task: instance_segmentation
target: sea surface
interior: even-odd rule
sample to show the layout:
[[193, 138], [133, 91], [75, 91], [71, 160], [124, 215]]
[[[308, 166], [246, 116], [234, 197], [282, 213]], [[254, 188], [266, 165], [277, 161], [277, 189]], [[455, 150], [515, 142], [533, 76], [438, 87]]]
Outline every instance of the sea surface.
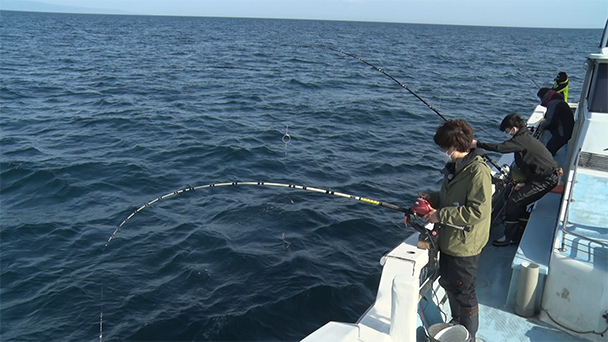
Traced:
[[355, 322], [373, 301], [381, 272], [380, 258], [412, 233], [404, 227], [402, 213], [346, 198], [302, 190], [264, 186], [235, 186], [215, 187], [174, 195], [150, 205], [129, 219], [106, 246], [114, 230], [135, 210], [158, 197], [188, 187], [235, 181], [263, 181], [323, 188], [408, 207], [419, 192], [439, 188], [441, 154], [433, 142], [434, 131], [443, 119], [398, 84], [355, 58], [327, 49], [301, 46], [323, 45], [357, 55], [393, 76], [450, 119], [468, 119], [480, 140], [497, 141], [504, 136], [497, 128], [503, 116], [515, 111], [527, 116], [538, 103], [536, 84], [548, 87], [559, 70], [570, 74], [570, 101], [578, 101], [586, 53], [595, 51], [602, 30], [506, 28], [346, 22], [183, 17], [47, 14], [2, 11], [0, 19], [0, 341], [297, 341], [331, 320]]

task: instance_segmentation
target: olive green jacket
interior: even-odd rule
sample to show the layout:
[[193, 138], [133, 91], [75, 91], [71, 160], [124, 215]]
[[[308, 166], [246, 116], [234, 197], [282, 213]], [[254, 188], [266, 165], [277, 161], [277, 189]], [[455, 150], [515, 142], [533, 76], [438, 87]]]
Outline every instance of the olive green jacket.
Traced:
[[471, 226], [471, 231], [467, 232], [442, 225], [439, 235], [440, 243], [440, 250], [444, 253], [454, 256], [461, 257], [474, 256], [481, 253], [489, 238], [492, 204], [492, 186], [490, 168], [477, 151], [477, 155], [470, 153], [468, 157], [456, 161], [455, 176], [446, 172], [440, 192], [431, 193], [431, 204], [437, 211], [439, 222], [459, 226]]

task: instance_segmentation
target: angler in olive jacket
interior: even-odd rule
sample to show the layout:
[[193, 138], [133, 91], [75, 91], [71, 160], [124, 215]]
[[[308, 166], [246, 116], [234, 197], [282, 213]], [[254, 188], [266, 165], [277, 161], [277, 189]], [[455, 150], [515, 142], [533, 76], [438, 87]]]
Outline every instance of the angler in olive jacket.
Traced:
[[488, 241], [491, 221], [491, 205], [492, 195], [491, 170], [483, 158], [483, 149], [473, 149], [464, 157], [447, 164], [443, 171], [444, 177], [440, 192], [430, 193], [430, 202], [433, 208], [438, 208], [437, 215], [439, 222], [457, 226], [467, 226], [471, 228], [469, 232], [446, 226], [441, 227], [440, 238], [440, 249], [442, 253], [460, 257], [479, 255]]
[[[439, 147], [443, 157], [447, 159], [441, 191], [431, 194], [422, 192], [417, 195], [431, 202], [432, 209], [423, 218], [429, 222], [440, 225], [439, 242], [439, 282], [446, 292], [452, 315], [452, 322], [461, 324], [468, 330], [472, 341], [474, 342], [479, 323], [479, 307], [476, 294], [476, 286], [477, 272], [481, 251], [488, 241], [491, 217], [491, 207], [492, 185], [489, 167], [482, 158], [483, 151], [479, 149], [471, 149], [474, 135], [472, 127], [464, 120], [447, 120], [438, 127], [433, 140]], [[452, 226], [467, 226], [471, 231], [465, 231]]]

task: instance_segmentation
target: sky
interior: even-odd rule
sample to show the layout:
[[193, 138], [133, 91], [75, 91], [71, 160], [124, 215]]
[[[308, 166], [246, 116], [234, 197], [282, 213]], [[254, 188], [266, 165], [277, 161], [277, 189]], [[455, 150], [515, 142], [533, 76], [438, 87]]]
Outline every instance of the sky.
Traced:
[[603, 28], [608, 18], [608, 0], [39, 0], [35, 1], [23, 0], [0, 0], [0, 10], [82, 13], [155, 15], [225, 17], [300, 19], [387, 22], [485, 26], [564, 28]]

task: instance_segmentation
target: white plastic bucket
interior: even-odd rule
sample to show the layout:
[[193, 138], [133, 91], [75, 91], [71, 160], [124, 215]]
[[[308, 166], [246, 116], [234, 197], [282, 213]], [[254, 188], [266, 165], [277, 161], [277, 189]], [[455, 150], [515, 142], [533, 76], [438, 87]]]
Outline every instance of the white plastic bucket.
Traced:
[[471, 338], [469, 333], [467, 329], [463, 326], [458, 324], [438, 323], [429, 327], [428, 331], [429, 335], [430, 341], [435, 342], [470, 342]]

